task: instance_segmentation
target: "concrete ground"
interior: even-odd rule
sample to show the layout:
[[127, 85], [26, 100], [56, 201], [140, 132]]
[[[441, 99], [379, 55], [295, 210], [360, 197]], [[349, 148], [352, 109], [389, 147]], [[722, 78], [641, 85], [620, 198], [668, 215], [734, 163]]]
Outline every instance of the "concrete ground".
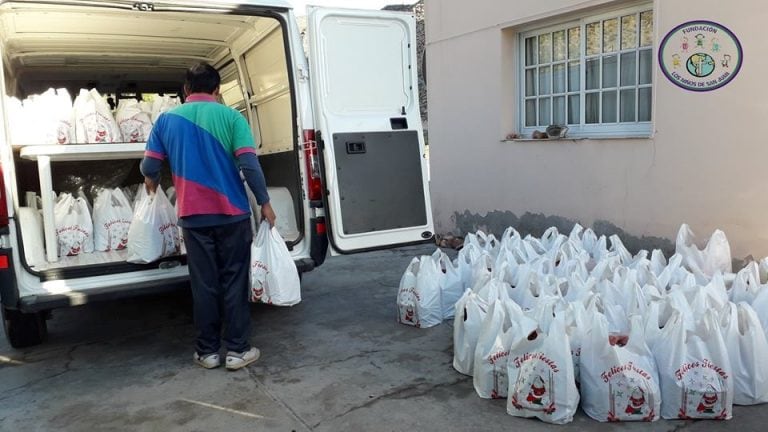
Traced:
[[483, 400], [475, 395], [471, 378], [458, 374], [452, 367], [452, 323], [429, 329], [416, 329], [396, 323], [395, 295], [400, 275], [413, 255], [432, 252], [431, 247], [413, 247], [332, 259], [303, 278], [303, 303], [292, 308], [253, 306], [253, 343], [263, 350], [262, 360], [247, 370], [229, 372], [223, 369], [203, 370], [191, 362], [193, 332], [188, 294], [183, 293], [92, 305], [57, 311], [49, 323], [50, 335], [46, 344], [26, 350], [13, 350], [0, 335], [0, 430], [7, 431], [462, 431], [524, 430], [528, 432], [592, 430], [603, 431], [685, 431], [766, 430], [768, 407], [736, 407], [734, 419], [727, 422], [702, 422], [660, 421], [655, 423], [613, 424], [598, 423], [581, 414], [568, 426], [554, 426], [506, 415], [504, 400]]

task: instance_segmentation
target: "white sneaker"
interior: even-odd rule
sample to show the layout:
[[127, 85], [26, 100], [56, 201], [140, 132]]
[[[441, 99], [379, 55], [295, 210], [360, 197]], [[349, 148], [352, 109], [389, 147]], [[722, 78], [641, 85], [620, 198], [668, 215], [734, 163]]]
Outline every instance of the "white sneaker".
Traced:
[[193, 355], [193, 359], [195, 363], [202, 367], [207, 369], [211, 369], [219, 367], [221, 363], [219, 354], [215, 353], [208, 354], [201, 356], [196, 351]]
[[253, 363], [259, 359], [260, 355], [260, 349], [253, 347], [251, 349], [245, 352], [239, 353], [231, 351], [227, 351], [226, 362], [226, 368], [229, 370], [237, 370], [242, 368], [248, 365]]

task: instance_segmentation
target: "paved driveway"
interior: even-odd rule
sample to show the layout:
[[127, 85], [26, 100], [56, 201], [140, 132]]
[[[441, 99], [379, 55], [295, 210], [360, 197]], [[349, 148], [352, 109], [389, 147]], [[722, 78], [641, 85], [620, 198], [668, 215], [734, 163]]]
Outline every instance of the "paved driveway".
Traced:
[[768, 420], [767, 407], [736, 408], [734, 420], [727, 422], [658, 422], [651, 424], [599, 424], [580, 414], [573, 423], [563, 427], [545, 425], [539, 421], [512, 418], [505, 413], [505, 401], [482, 400], [475, 395], [471, 379], [455, 372], [452, 367], [452, 327], [449, 322], [430, 329], [416, 329], [396, 324], [395, 295], [400, 275], [412, 256], [433, 251], [430, 247], [415, 247], [329, 259], [325, 265], [303, 277], [303, 303], [292, 308], [253, 306], [253, 343], [262, 349], [263, 359], [247, 370], [232, 372], [221, 369], [206, 371], [191, 362], [193, 330], [187, 293], [126, 300], [57, 311], [49, 323], [50, 335], [47, 344], [24, 350], [12, 350], [0, 335], [0, 430], [7, 431], [468, 431], [524, 430], [528, 432], [593, 430], [606, 431], [737, 430], [741, 431], [764, 430]]

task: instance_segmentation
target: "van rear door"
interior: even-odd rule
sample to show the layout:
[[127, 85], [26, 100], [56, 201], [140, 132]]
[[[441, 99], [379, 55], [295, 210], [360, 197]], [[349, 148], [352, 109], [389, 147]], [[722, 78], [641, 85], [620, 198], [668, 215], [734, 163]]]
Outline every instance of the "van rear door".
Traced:
[[399, 12], [371, 11], [308, 7], [308, 26], [312, 98], [326, 192], [326, 209], [330, 222], [329, 235], [333, 249], [340, 253], [350, 253], [429, 240], [434, 232], [431, 210], [419, 101], [416, 55], [416, 27], [413, 15]]

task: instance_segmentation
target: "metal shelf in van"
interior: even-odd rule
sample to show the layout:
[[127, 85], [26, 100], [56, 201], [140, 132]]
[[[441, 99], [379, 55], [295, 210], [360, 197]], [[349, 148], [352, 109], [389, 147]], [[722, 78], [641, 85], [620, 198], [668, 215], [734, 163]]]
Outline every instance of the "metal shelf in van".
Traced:
[[111, 143], [109, 144], [81, 144], [59, 145], [34, 145], [21, 148], [20, 153], [20, 158], [37, 161], [42, 201], [43, 222], [47, 261], [52, 263], [58, 261], [58, 247], [55, 229], [53, 188], [51, 174], [51, 161], [113, 160], [118, 159], [139, 159], [143, 157], [146, 143]]
[[33, 160], [39, 160], [40, 157], [47, 157], [52, 161], [71, 161], [94, 160], [138, 159], [143, 157], [146, 144], [142, 143], [121, 143], [99, 144], [80, 144], [58, 145], [35, 145], [22, 147], [20, 151], [20, 157], [24, 159]]

